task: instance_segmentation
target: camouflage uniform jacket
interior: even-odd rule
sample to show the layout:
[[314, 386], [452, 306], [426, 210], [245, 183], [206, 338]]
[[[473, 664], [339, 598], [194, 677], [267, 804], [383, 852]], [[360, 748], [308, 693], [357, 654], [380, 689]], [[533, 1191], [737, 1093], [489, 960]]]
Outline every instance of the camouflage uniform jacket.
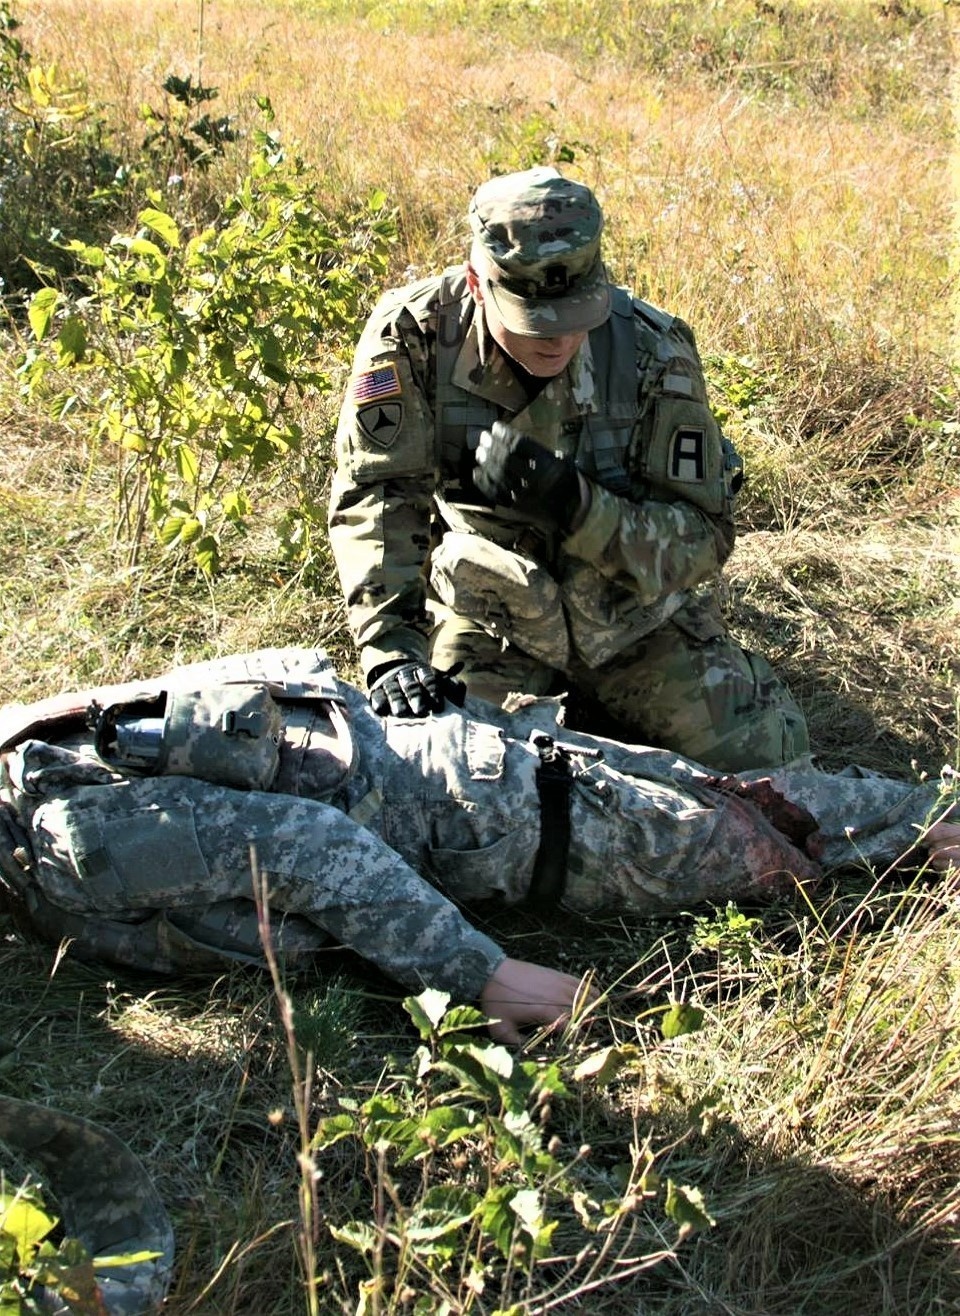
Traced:
[[[547, 383], [533, 401], [485, 328], [460, 269], [387, 293], [372, 314], [359, 343], [338, 430], [338, 466], [330, 504], [330, 534], [365, 672], [387, 659], [427, 655], [430, 554], [451, 531], [476, 535], [527, 555], [557, 583], [571, 627], [572, 648], [593, 664], [606, 660], [683, 609], [693, 589], [714, 578], [733, 546], [732, 494], [741, 464], [708, 409], [701, 365], [691, 330], [682, 322], [616, 288], [609, 320], [592, 332], [563, 375]], [[585, 519], [575, 532], [558, 542], [519, 520], [504, 508], [489, 508], [473, 487], [472, 472], [479, 433], [501, 418], [560, 452], [575, 456], [592, 494]], [[506, 636], [524, 648], [523, 634]]]

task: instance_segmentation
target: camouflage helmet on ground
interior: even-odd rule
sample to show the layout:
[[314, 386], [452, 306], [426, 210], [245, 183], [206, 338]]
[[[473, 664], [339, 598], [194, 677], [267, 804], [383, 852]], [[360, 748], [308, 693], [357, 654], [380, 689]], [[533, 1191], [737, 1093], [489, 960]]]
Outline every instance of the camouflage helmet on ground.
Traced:
[[600, 254], [600, 237], [603, 225], [602, 211], [593, 193], [584, 185], [564, 178], [553, 167], [541, 167], [493, 178], [479, 187], [470, 202], [469, 219], [474, 240], [470, 259], [480, 279], [484, 298], [491, 300], [506, 329], [522, 336], [548, 338], [593, 330], [608, 318], [611, 301], [610, 287]]
[[[174, 1248], [173, 1233], [167, 1212], [144, 1168], [126, 1145], [107, 1129], [72, 1114], [0, 1095], [0, 1139], [40, 1175], [59, 1207], [67, 1236], [79, 1239], [91, 1257], [140, 1255], [127, 1265], [93, 1270], [108, 1316], [144, 1316], [159, 1309], [170, 1285]], [[55, 1312], [68, 1310], [57, 1303]]]

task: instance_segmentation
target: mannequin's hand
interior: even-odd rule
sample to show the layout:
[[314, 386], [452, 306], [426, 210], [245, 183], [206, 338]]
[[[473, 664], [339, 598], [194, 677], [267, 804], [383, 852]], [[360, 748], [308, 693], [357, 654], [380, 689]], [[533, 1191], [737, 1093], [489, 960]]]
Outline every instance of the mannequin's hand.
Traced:
[[501, 963], [485, 985], [480, 995], [480, 1004], [485, 1014], [495, 1021], [490, 1027], [491, 1036], [497, 1041], [515, 1045], [522, 1044], [521, 1027], [532, 1025], [551, 1025], [569, 1016], [577, 999], [586, 999], [581, 979], [544, 966], [508, 958]]

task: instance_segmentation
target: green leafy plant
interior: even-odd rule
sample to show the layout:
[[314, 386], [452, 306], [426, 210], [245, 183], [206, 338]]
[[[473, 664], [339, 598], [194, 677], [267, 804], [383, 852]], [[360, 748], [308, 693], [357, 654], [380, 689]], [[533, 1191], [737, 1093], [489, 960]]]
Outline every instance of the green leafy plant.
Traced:
[[756, 958], [758, 949], [756, 934], [763, 924], [762, 918], [744, 915], [733, 901], [728, 901], [722, 910], [716, 910], [713, 914], [697, 916], [694, 921], [691, 940], [694, 950], [711, 951], [721, 958], [733, 960], [745, 966], [751, 964]]
[[[599, 1274], [611, 1285], [671, 1255], [652, 1223], [643, 1228], [643, 1213], [662, 1188], [649, 1145], [636, 1145], [616, 1176], [591, 1166], [589, 1146], [566, 1150], [559, 1134], [552, 1132], [553, 1106], [570, 1098], [567, 1084], [556, 1062], [521, 1058], [477, 1035], [488, 1021], [472, 1007], [451, 1006], [447, 994], [430, 989], [403, 1003], [422, 1039], [410, 1063], [387, 1086], [362, 1103], [343, 1097], [340, 1111], [319, 1121], [310, 1149], [315, 1156], [348, 1139], [360, 1149], [374, 1194], [372, 1215], [327, 1222], [335, 1239], [362, 1254], [370, 1274], [360, 1282], [360, 1312], [467, 1311], [484, 1295], [500, 1303], [502, 1311], [528, 1309], [512, 1305], [541, 1267], [550, 1266], [545, 1288], [554, 1299], [596, 1286]], [[712, 1223], [697, 1190], [666, 1182], [663, 1209], [678, 1226], [680, 1238]], [[601, 1066], [584, 1065], [573, 1077], [576, 1082], [596, 1079]], [[619, 1264], [612, 1272], [604, 1268], [615, 1254]]]
[[58, 233], [69, 229], [89, 240], [106, 215], [114, 213], [123, 190], [118, 161], [105, 146], [105, 124], [97, 106], [89, 99], [83, 78], [63, 72], [56, 64], [38, 65], [16, 34], [19, 25], [6, 0], [0, 0], [0, 294], [37, 286], [36, 262], [52, 265], [61, 276], [72, 273], [72, 260], [53, 241]]
[[238, 131], [230, 115], [214, 117], [207, 111], [195, 118], [199, 107], [214, 100], [219, 94], [218, 89], [194, 82], [190, 73], [185, 78], [170, 74], [161, 87], [172, 103], [160, 110], [145, 104], [140, 108], [140, 115], [148, 129], [142, 149], [165, 171], [182, 171], [187, 164], [206, 171], [216, 157], [223, 155], [225, 144], [237, 141]]
[[[156, 192], [138, 216], [138, 229], [101, 246], [73, 240], [65, 245], [87, 271], [83, 295], [71, 297], [53, 286], [42, 289], [30, 303], [29, 320], [37, 345], [25, 355], [20, 375], [30, 396], [44, 394], [58, 416], [82, 407], [93, 421], [95, 437], [110, 446], [117, 459], [117, 536], [135, 563], [150, 526], [166, 548], [188, 550], [203, 572], [213, 574], [220, 566], [226, 531], [243, 533], [254, 511], [252, 481], [275, 460], [300, 447], [303, 435], [292, 401], [330, 389], [329, 365], [337, 348], [354, 339], [369, 287], [382, 275], [395, 226], [383, 193], [373, 194], [364, 205], [332, 219], [314, 201], [314, 182], [301, 160], [287, 159], [275, 136], [259, 129], [248, 173], [224, 203], [219, 222], [187, 238]], [[55, 393], [50, 384], [66, 372], [72, 387]], [[300, 518], [298, 549], [305, 556], [310, 544]]]
[[27, 1182], [11, 1193], [0, 1175], [0, 1316], [33, 1316], [51, 1310], [41, 1291], [58, 1295], [69, 1311], [79, 1316], [105, 1316], [106, 1310], [94, 1272], [95, 1268], [118, 1267], [143, 1259], [147, 1254], [92, 1259], [78, 1239], [64, 1238], [56, 1244], [51, 1238], [59, 1224], [58, 1218], [50, 1212], [37, 1185]]

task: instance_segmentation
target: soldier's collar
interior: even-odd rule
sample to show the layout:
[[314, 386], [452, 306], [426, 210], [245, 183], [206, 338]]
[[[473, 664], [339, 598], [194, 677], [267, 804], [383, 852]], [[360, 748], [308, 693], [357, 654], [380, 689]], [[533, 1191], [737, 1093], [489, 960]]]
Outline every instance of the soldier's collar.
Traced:
[[[515, 415], [529, 405], [530, 400], [524, 387], [502, 350], [492, 338], [485, 324], [483, 316], [478, 307], [467, 328], [453, 370], [451, 382], [457, 387], [505, 408]], [[595, 365], [588, 337], [567, 367], [563, 376], [575, 407], [581, 414], [596, 411]]]

